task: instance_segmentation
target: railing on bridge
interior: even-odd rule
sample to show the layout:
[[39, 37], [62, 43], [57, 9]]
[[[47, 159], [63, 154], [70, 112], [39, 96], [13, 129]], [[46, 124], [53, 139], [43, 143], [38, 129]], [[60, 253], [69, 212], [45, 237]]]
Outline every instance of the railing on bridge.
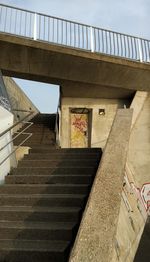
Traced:
[[0, 4], [0, 32], [2, 32], [25, 37], [33, 39], [71, 47], [104, 54], [121, 57], [127, 59], [135, 60], [146, 63], [150, 63], [150, 41], [148, 40], [120, 33], [95, 27], [67, 20], [30, 11], [6, 5]]

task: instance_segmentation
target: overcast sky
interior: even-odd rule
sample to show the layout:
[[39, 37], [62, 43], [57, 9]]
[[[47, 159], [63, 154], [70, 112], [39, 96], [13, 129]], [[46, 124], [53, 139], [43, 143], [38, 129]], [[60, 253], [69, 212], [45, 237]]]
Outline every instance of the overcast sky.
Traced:
[[[1, 0], [0, 2], [6, 4], [15, 6], [39, 12], [72, 20], [88, 24], [99, 27], [133, 35], [140, 36], [140, 37], [150, 39], [150, 0]], [[43, 84], [41, 89], [40, 83], [33, 83], [33, 82], [17, 80], [17, 83], [22, 86], [23, 90], [27, 93], [34, 102], [39, 109], [44, 112], [52, 112], [56, 111], [56, 106], [58, 95], [57, 89], [52, 86]], [[41, 102], [41, 90], [43, 90], [43, 98]]]

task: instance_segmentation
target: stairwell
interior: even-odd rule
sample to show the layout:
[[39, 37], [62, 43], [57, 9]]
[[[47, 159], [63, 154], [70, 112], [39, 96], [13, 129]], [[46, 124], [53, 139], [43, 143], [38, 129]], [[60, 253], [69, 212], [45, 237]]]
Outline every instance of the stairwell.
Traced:
[[10, 174], [6, 176], [5, 182], [4, 186], [0, 186], [0, 262], [51, 262], [63, 262], [68, 261], [69, 254], [75, 238], [91, 187], [101, 156], [101, 149], [94, 148], [72, 149], [56, 149], [54, 142], [54, 121], [55, 117], [51, 117], [47, 115], [38, 115], [33, 120], [34, 124], [29, 130], [33, 132], [32, 138], [25, 144], [31, 147], [30, 152], [18, 163], [18, 167], [12, 170]]

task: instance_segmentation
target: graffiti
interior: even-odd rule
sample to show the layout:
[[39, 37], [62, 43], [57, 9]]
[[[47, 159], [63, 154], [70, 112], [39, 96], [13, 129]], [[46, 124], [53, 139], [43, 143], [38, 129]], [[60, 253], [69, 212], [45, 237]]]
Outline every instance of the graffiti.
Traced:
[[0, 96], [0, 105], [2, 106], [9, 111], [11, 110], [10, 105], [10, 103], [8, 99], [2, 96]]
[[87, 128], [87, 123], [86, 119], [83, 119], [83, 115], [79, 116], [81, 117], [74, 115], [75, 120], [72, 122], [72, 125], [76, 128], [81, 132], [84, 133]]
[[148, 211], [150, 207], [150, 183], [147, 183], [143, 185], [140, 191], [141, 197], [144, 205], [146, 209], [146, 211]]
[[88, 143], [87, 135], [87, 131], [88, 115], [86, 114], [71, 114], [71, 147], [87, 147]]

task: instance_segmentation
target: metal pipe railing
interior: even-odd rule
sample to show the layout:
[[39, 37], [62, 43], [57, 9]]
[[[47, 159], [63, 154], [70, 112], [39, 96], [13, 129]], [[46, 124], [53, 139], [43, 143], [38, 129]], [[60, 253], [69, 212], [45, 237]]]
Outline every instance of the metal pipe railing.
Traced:
[[37, 40], [44, 41], [59, 45], [68, 46], [74, 48], [82, 49], [88, 51], [100, 53], [124, 58], [147, 63], [150, 62], [150, 41], [146, 39], [141, 38], [104, 29], [68, 20], [31, 11], [14, 7], [8, 5], [0, 4], [0, 32], [12, 34], [30, 38]]
[[24, 144], [24, 142], [28, 140], [32, 135], [32, 133], [27, 133], [23, 131], [25, 131], [34, 123], [27, 121], [24, 120], [31, 116], [34, 112], [32, 111], [22, 110], [18, 110], [16, 111], [26, 112], [30, 112], [30, 113], [10, 127], [1, 133], [0, 134], [0, 138], [2, 137], [12, 130], [17, 126], [21, 124], [27, 124], [29, 125], [24, 128], [24, 129], [19, 132], [15, 132], [17, 135], [10, 139], [5, 145], [0, 148], [0, 152], [6, 148], [8, 146], [18, 137], [22, 134], [23, 135], [27, 135], [27, 137], [20, 142], [18, 146], [14, 149], [0, 162], [0, 166], [14, 153], [15, 153], [18, 148], [22, 145]]

